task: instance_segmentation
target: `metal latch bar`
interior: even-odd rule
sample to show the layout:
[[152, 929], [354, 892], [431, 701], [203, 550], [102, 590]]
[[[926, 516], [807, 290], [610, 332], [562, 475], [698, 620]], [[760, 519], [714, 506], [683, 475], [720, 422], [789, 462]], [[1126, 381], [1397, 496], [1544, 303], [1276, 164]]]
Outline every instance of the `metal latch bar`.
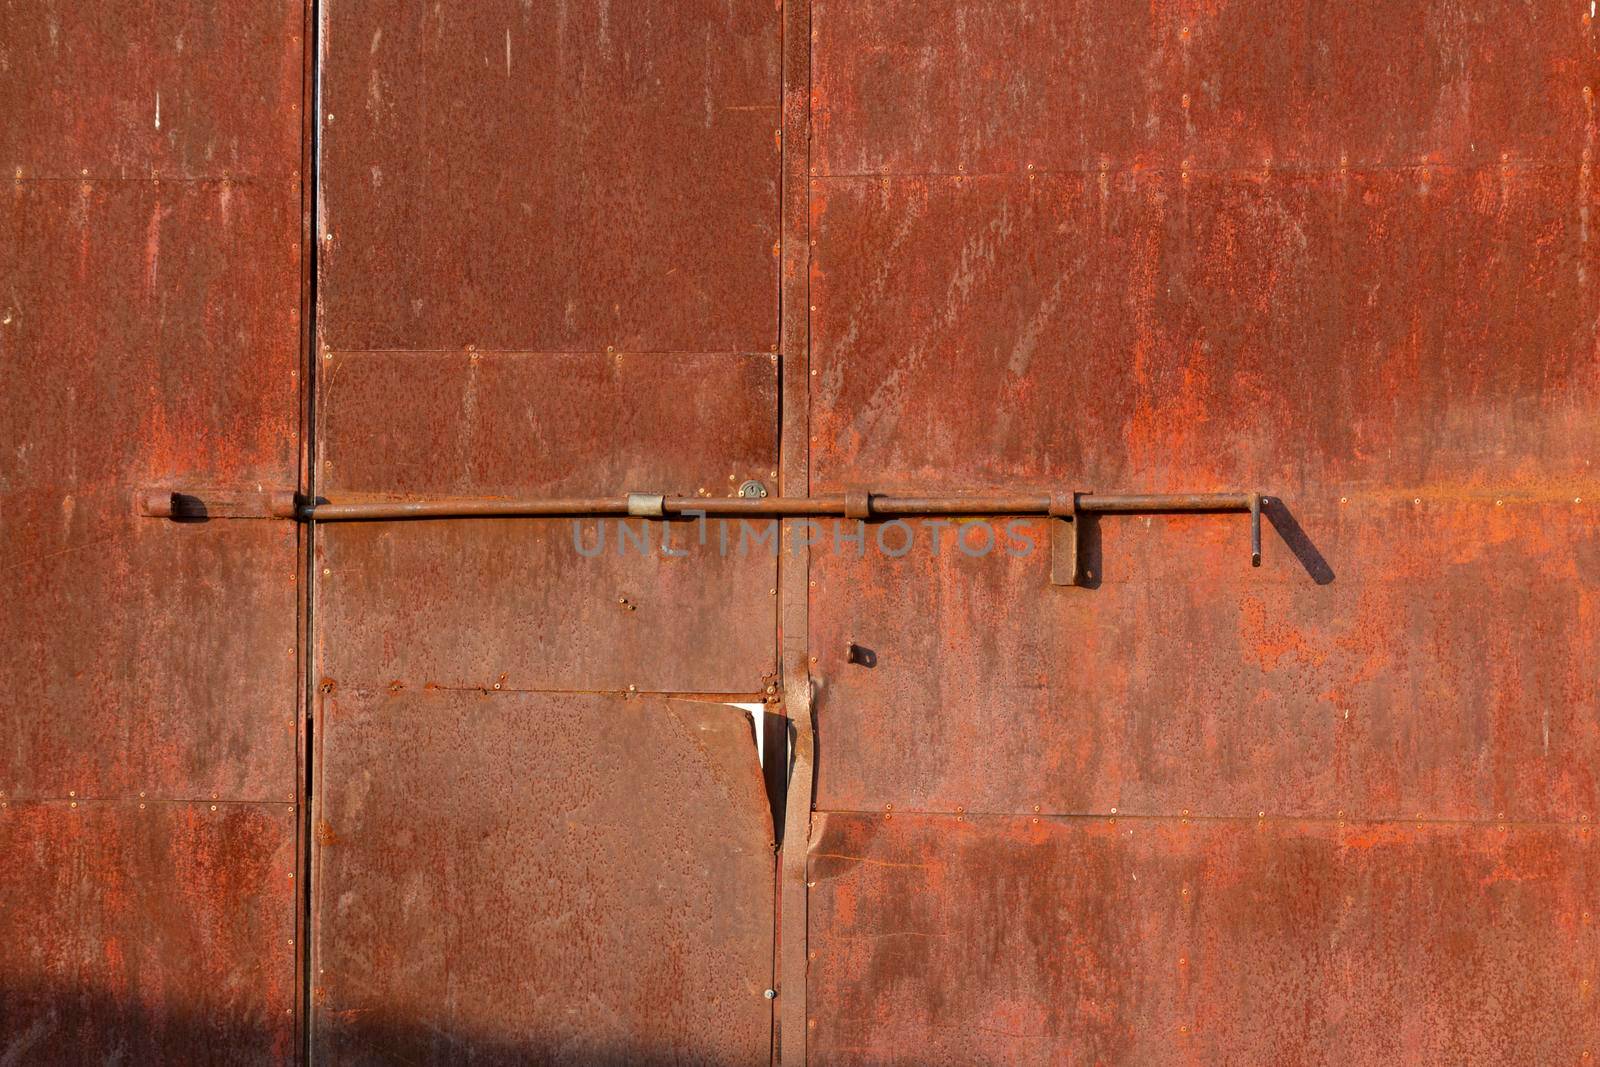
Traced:
[[841, 494], [806, 497], [753, 497], [708, 498], [632, 492], [616, 497], [580, 498], [473, 498], [308, 500], [290, 492], [211, 493], [153, 489], [140, 492], [140, 510], [147, 516], [179, 520], [212, 517], [279, 517], [305, 522], [386, 521], [479, 517], [625, 516], [655, 518], [716, 516], [785, 518], [835, 516], [861, 520], [913, 516], [1047, 515], [1052, 521], [1052, 583], [1060, 585], [1082, 585], [1081, 540], [1084, 514], [1249, 512], [1252, 566], [1261, 564], [1261, 494], [1257, 492], [1183, 494], [1102, 494], [1085, 492], [1001, 495], [914, 495], [880, 494], [857, 488]]

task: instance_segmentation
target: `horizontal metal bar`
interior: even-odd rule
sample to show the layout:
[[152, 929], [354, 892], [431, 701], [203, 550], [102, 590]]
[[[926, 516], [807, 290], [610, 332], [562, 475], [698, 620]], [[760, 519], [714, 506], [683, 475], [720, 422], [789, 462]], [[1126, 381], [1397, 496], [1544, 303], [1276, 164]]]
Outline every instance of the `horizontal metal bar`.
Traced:
[[[321, 501], [301, 504], [295, 516], [303, 521], [328, 522], [473, 517], [623, 516], [637, 512], [639, 494], [632, 494], [636, 502], [631, 513], [628, 496], [597, 498], [477, 498], [388, 501]], [[849, 508], [845, 494], [813, 497], [724, 498], [664, 497], [659, 501], [662, 517], [779, 517], [846, 516]], [[903, 496], [869, 495], [870, 516], [894, 517], [924, 515], [1021, 515], [1050, 513], [1051, 496], [1043, 494], [995, 496]], [[1080, 494], [1077, 498], [1078, 513], [1250, 512], [1260, 495], [1249, 493], [1214, 493], [1210, 494]]]

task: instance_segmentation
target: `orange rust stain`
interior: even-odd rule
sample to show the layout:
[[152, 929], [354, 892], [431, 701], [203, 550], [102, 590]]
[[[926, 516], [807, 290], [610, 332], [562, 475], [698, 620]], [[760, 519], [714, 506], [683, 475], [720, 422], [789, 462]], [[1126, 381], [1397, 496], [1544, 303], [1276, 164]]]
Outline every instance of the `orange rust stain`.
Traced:
[[1328, 653], [1315, 647], [1299, 629], [1282, 622], [1269, 622], [1265, 604], [1260, 598], [1249, 596], [1241, 601], [1241, 635], [1246, 645], [1252, 647], [1256, 658], [1264, 670], [1274, 670], [1285, 655], [1291, 655], [1300, 663], [1318, 667], [1327, 661]]

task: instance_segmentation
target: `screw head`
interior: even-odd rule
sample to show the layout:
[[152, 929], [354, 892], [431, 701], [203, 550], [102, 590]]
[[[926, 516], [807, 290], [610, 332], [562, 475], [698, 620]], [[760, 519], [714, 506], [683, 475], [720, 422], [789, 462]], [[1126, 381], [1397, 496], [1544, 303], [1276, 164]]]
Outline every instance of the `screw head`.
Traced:
[[769, 988], [764, 991], [764, 997], [769, 1000], [775, 999], [777, 995], [776, 990], [771, 988]]

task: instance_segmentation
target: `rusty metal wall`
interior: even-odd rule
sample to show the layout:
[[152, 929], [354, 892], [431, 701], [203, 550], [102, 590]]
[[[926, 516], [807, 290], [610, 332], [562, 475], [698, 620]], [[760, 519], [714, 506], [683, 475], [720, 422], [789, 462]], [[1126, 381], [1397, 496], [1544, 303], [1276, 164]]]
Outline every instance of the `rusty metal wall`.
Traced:
[[0, 695], [0, 1060], [33, 1063], [147, 1062], [276, 1063], [294, 1059], [297, 919], [297, 533], [291, 525], [227, 519], [181, 524], [137, 518], [133, 499], [141, 487], [292, 488], [299, 463], [304, 8], [298, 0], [263, 3], [9, 3], [0, 19], [0, 157], [11, 189], [0, 236], [0, 357], [8, 399], [0, 416]]
[[[754, 1063], [770, 1054], [773, 1004], [773, 826], [749, 723], [739, 711], [682, 695], [760, 701], [776, 693], [777, 561], [768, 548], [721, 551], [718, 532], [690, 522], [630, 522], [651, 547], [620, 541], [617, 520], [466, 520], [318, 526], [313, 614], [319, 680], [312, 1049], [318, 1063]], [[595, 4], [458, 3], [424, 6], [374, 0], [336, 0], [323, 6], [316, 492], [328, 498], [607, 495], [631, 491], [727, 498], [749, 479], [778, 490], [779, 12], [769, 0]]]
[[1595, 31], [1586, 6], [1410, 0], [1393, 4], [898, 2], [812, 4], [811, 490], [1264, 491], [1269, 534], [1264, 566], [1249, 567], [1243, 524], [1225, 515], [1086, 519], [1087, 588], [1052, 587], [1044, 522], [980, 559], [960, 551], [961, 526], [922, 527], [909, 554], [813, 548], [810, 612], [818, 750], [810, 868], [808, 1032], [813, 1063], [1581, 1062], [1600, 1053], [1589, 1017], [1599, 973], [1592, 824], [1600, 800], [1594, 512], [1600, 258], [1592, 241]]

